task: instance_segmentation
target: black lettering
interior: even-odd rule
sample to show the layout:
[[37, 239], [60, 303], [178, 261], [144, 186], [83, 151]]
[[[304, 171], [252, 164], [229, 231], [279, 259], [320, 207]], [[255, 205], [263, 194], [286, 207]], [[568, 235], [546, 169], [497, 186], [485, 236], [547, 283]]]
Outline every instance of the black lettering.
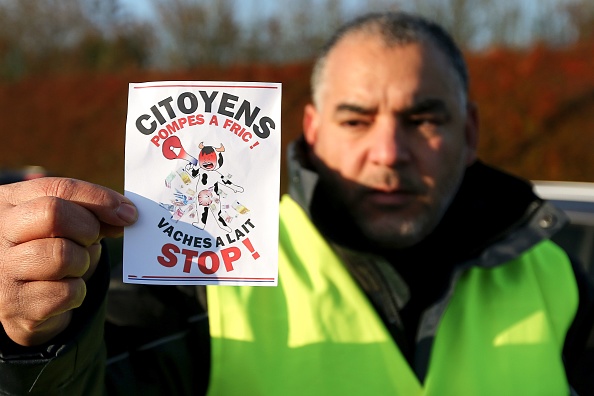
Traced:
[[230, 234], [226, 234], [226, 236], [228, 243], [232, 243], [237, 241], [232, 239], [231, 239], [229, 235]]
[[165, 108], [171, 120], [172, 119], [176, 118], [176, 115], [170, 103], [174, 100], [173, 99], [172, 97], [168, 97], [168, 98], [161, 100], [163, 101], [158, 102], [158, 105]]
[[239, 99], [237, 96], [226, 93], [223, 93], [221, 100], [221, 102], [219, 105], [218, 113], [229, 117], [233, 117], [233, 113], [232, 112], [227, 110], [228, 108], [233, 109], [235, 105], [235, 103], [231, 103], [231, 102], [235, 102]]
[[152, 106], [150, 109], [157, 120], [158, 120], [160, 125], [163, 125], [166, 121], [156, 106]]
[[182, 235], [184, 235], [183, 232], [179, 231], [176, 231], [173, 235], [173, 239], [177, 241], [180, 241], [182, 239]]
[[251, 107], [250, 101], [244, 100], [241, 105], [236, 114], [234, 118], [237, 120], [240, 120], [241, 116], [245, 113], [244, 123], [249, 127], [253, 124], [255, 120], [261, 109], [256, 106], [253, 113], [250, 113], [250, 105]]
[[[177, 104], [179, 110], [185, 114], [190, 114], [196, 111], [198, 107], [198, 100], [194, 94], [190, 92], [184, 92], [178, 97]], [[186, 99], [189, 99], [189, 107], [186, 107]]]
[[259, 137], [263, 139], [266, 139], [270, 134], [270, 128], [275, 130], [275, 125], [274, 121], [270, 118], [266, 116], [261, 118], [259, 122], [259, 126], [254, 124], [253, 129], [254, 133]]
[[210, 97], [207, 93], [206, 91], [199, 91], [200, 94], [205, 104], [205, 112], [212, 112], [212, 104], [215, 98], [218, 94], [218, 91], [213, 91]]
[[142, 133], [146, 135], [150, 135], [151, 134], [156, 130], [157, 126], [156, 122], [152, 121], [149, 125], [151, 126], [148, 128], [144, 126], [143, 121], [149, 120], [150, 116], [146, 114], [142, 114], [136, 121], [136, 126], [138, 130]]
[[184, 233], [184, 237], [182, 243], [186, 245], [191, 246], [192, 244], [193, 239], [196, 239], [193, 237], [189, 235], [185, 234]]

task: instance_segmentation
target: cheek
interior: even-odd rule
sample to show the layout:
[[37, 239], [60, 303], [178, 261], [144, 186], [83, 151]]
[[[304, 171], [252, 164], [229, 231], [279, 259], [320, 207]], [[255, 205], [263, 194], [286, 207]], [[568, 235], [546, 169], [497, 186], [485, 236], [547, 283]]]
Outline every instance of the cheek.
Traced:
[[466, 152], [463, 146], [457, 141], [449, 141], [446, 139], [440, 139], [428, 145], [432, 154], [427, 153], [427, 159], [425, 162], [426, 175], [434, 187], [438, 185], [440, 189], [453, 183], [455, 184], [465, 169]]
[[314, 150], [316, 154], [324, 163], [330, 169], [338, 173], [343, 177], [350, 180], [357, 180], [357, 176], [361, 173], [364, 165], [365, 154], [360, 145], [354, 144], [346, 140], [334, 140], [330, 141], [319, 141]]
[[415, 144], [410, 146], [415, 161], [423, 171], [423, 173], [435, 173], [441, 168], [445, 167], [447, 162], [446, 160], [450, 155], [447, 145], [443, 138], [439, 137], [435, 137], [430, 139], [419, 139]]

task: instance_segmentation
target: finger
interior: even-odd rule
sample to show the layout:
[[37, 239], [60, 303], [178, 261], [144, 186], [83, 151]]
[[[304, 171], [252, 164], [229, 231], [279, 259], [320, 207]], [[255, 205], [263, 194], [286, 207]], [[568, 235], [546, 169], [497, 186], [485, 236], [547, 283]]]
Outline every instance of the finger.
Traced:
[[86, 295], [86, 283], [80, 278], [64, 278], [64, 279], [52, 281], [42, 281], [24, 282], [19, 293], [22, 301], [27, 301], [26, 306], [21, 306], [22, 317], [31, 321], [44, 321], [51, 317], [78, 307], [82, 304]]
[[[98, 261], [96, 248], [85, 248], [67, 239], [59, 238], [45, 238], [19, 244], [5, 250], [4, 254], [1, 259], [4, 277], [10, 277], [11, 281], [15, 282], [59, 280], [65, 278], [83, 277], [89, 271], [92, 259], [95, 267]], [[92, 258], [89, 250], [94, 252]]]
[[67, 311], [56, 315], [42, 322], [23, 320], [18, 320], [9, 322], [3, 325], [6, 334], [11, 340], [20, 345], [29, 347], [44, 344], [66, 329], [70, 323], [72, 316], [72, 311]]
[[0, 225], [0, 235], [7, 240], [14, 244], [18, 244], [36, 239], [51, 238], [65, 238], [73, 240], [83, 246], [88, 246], [98, 241], [100, 230], [100, 224], [95, 215], [85, 208], [75, 203], [55, 197], [39, 197], [4, 211]]
[[124, 232], [124, 227], [119, 226], [115, 226], [104, 223], [101, 223], [100, 226], [101, 226], [100, 231], [100, 237], [114, 238], [118, 238], [122, 236]]
[[2, 300], [2, 324], [6, 332], [14, 341], [23, 345], [33, 345], [45, 342], [66, 328], [72, 315], [69, 311], [80, 306], [86, 294], [86, 286], [83, 280], [79, 278], [66, 278], [58, 281], [16, 282], [9, 286], [5, 284], [4, 294], [6, 294]]
[[102, 251], [102, 247], [100, 243], [96, 243], [86, 248], [89, 256], [89, 266], [83, 277], [82, 277], [84, 281], [88, 281], [94, 273], [100, 260], [101, 255]]
[[121, 227], [129, 225], [135, 222], [137, 218], [137, 212], [135, 207], [129, 199], [118, 193], [105, 187], [75, 179], [47, 177], [38, 179], [1, 186], [0, 191], [0, 200], [15, 206], [36, 198], [46, 196], [52, 196], [77, 203], [89, 210], [103, 223]]

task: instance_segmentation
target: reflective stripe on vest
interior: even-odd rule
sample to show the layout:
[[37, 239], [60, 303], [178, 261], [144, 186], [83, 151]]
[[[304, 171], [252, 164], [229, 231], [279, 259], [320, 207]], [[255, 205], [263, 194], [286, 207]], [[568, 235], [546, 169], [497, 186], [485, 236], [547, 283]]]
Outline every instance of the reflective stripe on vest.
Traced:
[[461, 276], [439, 326], [435, 339], [425, 384], [421, 385], [364, 294], [298, 205], [286, 195], [281, 203], [279, 266], [279, 287], [208, 287], [208, 294], [212, 355], [209, 395], [509, 395], [560, 395], [569, 393], [561, 358], [561, 352], [566, 332], [577, 308], [577, 289], [569, 261], [563, 252], [551, 242], [541, 243], [517, 259], [492, 269], [472, 268]]

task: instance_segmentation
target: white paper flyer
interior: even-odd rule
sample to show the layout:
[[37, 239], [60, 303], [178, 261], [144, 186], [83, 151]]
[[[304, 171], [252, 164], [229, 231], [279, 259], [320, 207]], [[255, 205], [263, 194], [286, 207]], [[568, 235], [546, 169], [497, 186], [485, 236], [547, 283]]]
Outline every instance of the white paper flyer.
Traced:
[[281, 84], [242, 82], [167, 81], [130, 84], [126, 135], [125, 194], [139, 209], [139, 221], [124, 231], [124, 283], [277, 286], [281, 118]]

